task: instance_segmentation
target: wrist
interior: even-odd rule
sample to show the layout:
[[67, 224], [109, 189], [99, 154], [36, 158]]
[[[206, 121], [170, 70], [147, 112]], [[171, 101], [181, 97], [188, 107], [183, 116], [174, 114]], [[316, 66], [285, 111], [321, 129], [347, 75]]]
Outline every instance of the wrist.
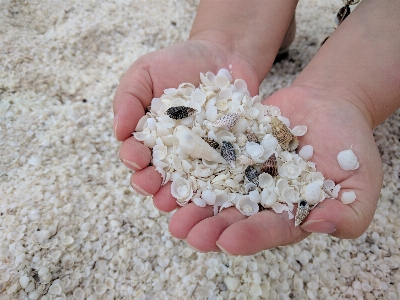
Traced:
[[272, 65], [278, 51], [293, 18], [295, 10], [297, 4], [297, 0], [270, 1], [271, 0], [261, 1], [257, 0], [241, 1], [234, 0], [228, 1], [221, 0], [219, 1], [202, 0], [199, 6], [198, 10], [190, 35], [190, 40], [206, 40], [219, 45], [226, 52], [228, 57], [237, 57], [246, 61], [251, 64], [258, 75], [260, 83], [264, 79]]

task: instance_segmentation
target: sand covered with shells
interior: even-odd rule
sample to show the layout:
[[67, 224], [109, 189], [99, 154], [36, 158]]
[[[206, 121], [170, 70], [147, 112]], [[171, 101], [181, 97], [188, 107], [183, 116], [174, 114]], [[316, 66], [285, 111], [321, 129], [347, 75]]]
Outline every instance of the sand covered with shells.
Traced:
[[[219, 253], [196, 253], [186, 243], [171, 236], [167, 228], [170, 215], [158, 213], [150, 199], [136, 194], [129, 186], [130, 173], [120, 162], [118, 156], [119, 145], [112, 134], [112, 99], [120, 77], [131, 63], [143, 54], [187, 39], [198, 1], [183, 0], [169, 1], [142, 0], [122, 1], [47, 1], [21, 2], [3, 1], [0, 10], [1, 47], [0, 52], [0, 299], [324, 299], [400, 299], [400, 250], [399, 196], [400, 146], [399, 135], [400, 111], [373, 131], [384, 165], [384, 183], [374, 219], [365, 234], [354, 240], [343, 240], [316, 234], [293, 246], [280, 247], [246, 257], [234, 257]], [[296, 40], [291, 48], [290, 59], [275, 65], [259, 90], [263, 98], [281, 88], [289, 85], [316, 52], [320, 40], [332, 30], [333, 17], [343, 2], [301, 0], [297, 12], [298, 27]]]

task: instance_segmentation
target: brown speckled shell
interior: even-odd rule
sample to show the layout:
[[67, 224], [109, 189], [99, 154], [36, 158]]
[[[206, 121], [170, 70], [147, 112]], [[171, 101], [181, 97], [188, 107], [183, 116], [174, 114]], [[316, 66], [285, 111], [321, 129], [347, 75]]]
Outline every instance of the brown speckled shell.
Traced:
[[251, 142], [259, 143], [259, 142], [257, 137], [251, 129], [250, 127], [247, 127], [247, 129], [245, 133], [246, 136], [248, 141]]
[[212, 126], [217, 127], [222, 127], [226, 130], [229, 131], [235, 124], [241, 115], [241, 113], [233, 113], [225, 115], [214, 122], [213, 121]]
[[276, 177], [278, 174], [277, 160], [275, 154], [272, 154], [267, 160], [261, 168], [261, 170], [260, 168], [261, 173], [267, 173], [271, 175], [272, 177]]
[[283, 151], [292, 151], [296, 149], [298, 145], [298, 143], [297, 138], [293, 135], [288, 127], [280, 120], [276, 117], [272, 117], [271, 122], [272, 134], [277, 140]]

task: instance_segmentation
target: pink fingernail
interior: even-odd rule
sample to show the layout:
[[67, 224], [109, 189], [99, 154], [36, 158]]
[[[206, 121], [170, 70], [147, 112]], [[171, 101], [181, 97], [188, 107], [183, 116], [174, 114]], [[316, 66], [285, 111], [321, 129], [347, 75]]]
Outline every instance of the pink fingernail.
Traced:
[[113, 121], [113, 125], [114, 135], [118, 140], [116, 132], [118, 123], [118, 116], [115, 116]]
[[137, 170], [138, 170], [142, 169], [135, 163], [126, 159], [122, 159], [122, 161], [123, 163], [131, 166]]
[[150, 196], [152, 195], [146, 192], [138, 186], [131, 182], [131, 184], [132, 188], [138, 192], [140, 194], [146, 196]]
[[236, 256], [232, 254], [227, 251], [220, 245], [219, 244], [217, 240], [216, 245], [219, 246], [217, 247], [221, 249], [221, 251], [228, 255], [234, 256]]
[[330, 234], [336, 231], [336, 225], [331, 222], [323, 220], [310, 220], [301, 225], [300, 228], [305, 231], [313, 233], [321, 233]]

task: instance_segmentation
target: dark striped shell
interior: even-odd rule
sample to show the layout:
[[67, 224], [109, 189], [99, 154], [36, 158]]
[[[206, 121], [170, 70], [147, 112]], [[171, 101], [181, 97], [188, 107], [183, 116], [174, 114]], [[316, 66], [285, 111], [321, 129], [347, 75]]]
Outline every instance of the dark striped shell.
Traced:
[[218, 149], [219, 147], [218, 141], [217, 143], [216, 141], [212, 139], [207, 137], [206, 137], [201, 138], [209, 144], [209, 145], [215, 149]]
[[236, 155], [235, 150], [233, 146], [230, 142], [224, 141], [222, 141], [221, 154], [222, 157], [233, 167], [234, 167], [236, 160]]
[[245, 175], [248, 180], [257, 186], [259, 185], [259, 181], [258, 178], [259, 174], [257, 170], [253, 167], [252, 166], [248, 166], [245, 170]]
[[278, 174], [277, 160], [275, 154], [272, 154], [260, 169], [261, 173], [267, 173], [271, 175], [272, 177], [276, 177]]
[[193, 115], [198, 112], [197, 111], [197, 110], [193, 108], [182, 106], [178, 106], [174, 107], [170, 107], [166, 112], [169, 117], [176, 120], [185, 118]]

